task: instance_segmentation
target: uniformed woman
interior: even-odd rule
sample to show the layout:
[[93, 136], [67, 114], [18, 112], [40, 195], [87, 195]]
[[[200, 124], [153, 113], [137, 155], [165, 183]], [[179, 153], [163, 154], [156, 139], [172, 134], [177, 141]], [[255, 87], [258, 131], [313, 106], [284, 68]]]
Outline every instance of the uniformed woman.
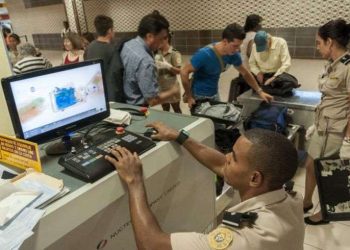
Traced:
[[180, 90], [180, 86], [178, 81], [176, 75], [180, 73], [180, 70], [182, 62], [181, 54], [175, 49], [170, 45], [172, 36], [170, 32], [168, 32], [168, 35], [161, 45], [155, 57], [156, 63], [158, 70], [158, 80], [161, 92], [166, 91], [172, 88], [176, 88], [178, 90], [178, 94], [174, 96], [170, 103], [166, 103], [162, 104], [163, 110], [168, 112], [170, 109], [170, 104], [175, 113], [182, 113], [180, 107], [180, 101], [181, 97]]
[[[314, 125], [308, 129], [307, 136], [311, 136], [310, 146], [308, 152], [309, 156], [306, 162], [306, 174], [304, 204], [304, 213], [313, 208], [312, 199], [312, 195], [316, 185], [313, 159], [332, 156], [340, 153], [340, 157], [344, 159], [350, 159], [350, 127], [349, 123], [350, 89], [350, 55], [347, 46], [349, 42], [350, 34], [350, 25], [341, 19], [330, 21], [319, 28], [316, 40], [317, 49], [323, 57], [328, 60], [324, 71], [319, 78], [319, 89], [322, 94], [321, 101], [316, 110]], [[317, 225], [329, 223], [329, 221], [323, 220], [320, 212], [305, 218], [305, 223], [312, 225]]]

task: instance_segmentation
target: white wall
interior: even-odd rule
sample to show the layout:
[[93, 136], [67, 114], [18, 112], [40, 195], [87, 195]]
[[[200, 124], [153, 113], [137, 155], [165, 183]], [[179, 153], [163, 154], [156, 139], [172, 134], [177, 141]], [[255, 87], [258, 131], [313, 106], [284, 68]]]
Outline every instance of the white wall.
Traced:
[[262, 16], [265, 20], [263, 25], [267, 28], [284, 27], [316, 27], [330, 19], [341, 18], [350, 20], [350, 7], [349, 0], [269, 0], [175, 0], [89, 0], [84, 3], [89, 30], [93, 30], [93, 20], [96, 15], [103, 14], [111, 16], [115, 22], [115, 28], [117, 32], [136, 31], [138, 24], [142, 17], [156, 9], [160, 11], [169, 20], [172, 30], [194, 30], [221, 29], [230, 23], [235, 22], [243, 24], [247, 15], [254, 13]]
[[41, 7], [29, 8], [25, 8], [24, 5], [23, 0], [9, 0], [8, 3], [8, 7], [10, 18], [13, 24], [14, 32], [21, 36], [26, 34], [29, 42], [33, 43], [32, 34], [45, 33], [60, 33], [63, 27], [62, 21], [66, 20], [66, 16], [63, 4], [52, 5]]

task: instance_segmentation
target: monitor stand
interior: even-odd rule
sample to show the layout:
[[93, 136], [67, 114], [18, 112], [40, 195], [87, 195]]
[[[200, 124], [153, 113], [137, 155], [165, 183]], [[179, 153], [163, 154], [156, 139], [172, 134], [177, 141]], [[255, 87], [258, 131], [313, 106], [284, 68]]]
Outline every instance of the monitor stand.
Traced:
[[51, 143], [45, 148], [46, 155], [60, 155], [69, 153], [76, 148], [82, 145], [81, 141], [83, 137], [79, 136], [71, 137], [70, 135], [66, 135], [59, 141]]

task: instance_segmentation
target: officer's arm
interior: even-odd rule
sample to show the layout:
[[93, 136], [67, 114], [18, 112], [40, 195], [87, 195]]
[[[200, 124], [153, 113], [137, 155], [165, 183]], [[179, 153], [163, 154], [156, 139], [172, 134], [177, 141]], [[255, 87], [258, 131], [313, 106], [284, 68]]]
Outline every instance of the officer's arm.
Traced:
[[188, 138], [183, 144], [184, 147], [190, 152], [193, 157], [203, 165], [218, 175], [222, 177], [223, 175], [223, 171], [226, 161], [226, 156], [222, 153], [216, 150], [198, 142], [192, 138]]
[[147, 197], [144, 185], [143, 180], [140, 180], [132, 185], [128, 185], [129, 189], [129, 198], [130, 214], [136, 241], [138, 249], [170, 250], [172, 249], [171, 245], [170, 234], [163, 232], [158, 223], [147, 202]]
[[152, 98], [148, 98], [147, 101], [147, 103], [151, 106], [153, 106], [167, 102], [172, 98], [173, 98], [174, 95], [178, 93], [178, 89], [174, 87], [168, 90], [158, 93], [158, 95]]
[[[226, 156], [222, 153], [216, 150], [198, 142], [190, 137], [182, 144], [189, 152], [193, 157], [203, 165], [218, 175], [223, 177], [223, 170], [226, 163]], [[156, 128], [155, 129], [159, 132], [151, 137], [152, 138], [165, 141], [173, 141], [177, 139], [179, 135], [179, 131], [169, 127], [160, 122], [154, 122], [145, 126]]]
[[107, 160], [114, 165], [118, 172], [119, 177], [124, 181], [128, 188], [129, 203], [131, 220], [135, 236], [136, 243], [138, 249], [167, 250], [171, 250], [171, 244], [170, 235], [162, 231], [158, 223], [147, 202], [147, 196], [144, 184], [142, 170], [142, 165], [141, 161], [136, 153], [133, 154], [125, 148], [117, 147], [110, 152], [113, 156], [106, 156], [106, 160]]
[[[346, 137], [350, 138], [350, 114], [348, 117], [348, 122], [346, 130], [345, 137]], [[350, 103], [350, 91], [348, 94], [349, 101]]]

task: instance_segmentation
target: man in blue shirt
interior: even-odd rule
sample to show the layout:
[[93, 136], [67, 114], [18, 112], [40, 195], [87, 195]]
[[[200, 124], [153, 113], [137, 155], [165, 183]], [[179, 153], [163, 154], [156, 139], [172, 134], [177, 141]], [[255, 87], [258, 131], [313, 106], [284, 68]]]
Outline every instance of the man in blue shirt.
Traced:
[[[222, 33], [222, 40], [219, 42], [200, 49], [194, 54], [189, 64], [186, 65], [181, 71], [181, 78], [185, 93], [184, 101], [187, 102], [190, 108], [199, 100], [204, 99], [219, 100], [218, 91], [218, 84], [221, 72], [222, 73], [227, 65], [232, 65], [236, 68], [246, 81], [260, 96], [264, 101], [269, 102], [274, 98], [263, 91], [259, 86], [252, 74], [244, 67], [239, 51], [240, 46], [245, 36], [244, 30], [239, 24], [234, 23], [227, 26]], [[189, 75], [194, 71], [192, 83], [190, 82]]]
[[159, 104], [167, 102], [175, 95], [176, 95], [178, 90], [175, 88], [160, 93], [157, 78], [157, 68], [167, 68], [172, 66], [164, 62], [156, 67], [153, 52], [159, 49], [161, 42], [167, 38], [169, 23], [160, 13], [156, 11], [151, 14], [144, 16], [141, 21], [138, 28], [138, 36], [135, 38], [125, 43], [121, 51], [120, 56], [124, 67], [123, 84], [124, 92], [127, 103], [137, 105], [153, 106]]

